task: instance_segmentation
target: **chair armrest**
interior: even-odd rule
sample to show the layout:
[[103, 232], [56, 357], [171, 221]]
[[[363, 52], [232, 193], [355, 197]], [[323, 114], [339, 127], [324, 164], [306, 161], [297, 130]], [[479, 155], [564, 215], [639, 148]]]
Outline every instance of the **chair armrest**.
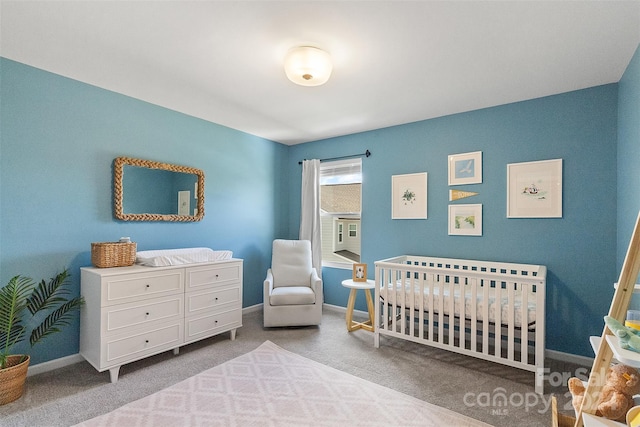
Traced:
[[324, 302], [323, 301], [323, 284], [322, 280], [318, 275], [317, 271], [314, 267], [311, 272], [310, 281], [310, 285], [313, 290], [315, 294], [315, 295], [320, 297], [320, 303]]
[[268, 299], [271, 294], [273, 290], [273, 276], [272, 271], [270, 268], [267, 270], [267, 274], [266, 277], [264, 281], [264, 298], [263, 303], [267, 303]]

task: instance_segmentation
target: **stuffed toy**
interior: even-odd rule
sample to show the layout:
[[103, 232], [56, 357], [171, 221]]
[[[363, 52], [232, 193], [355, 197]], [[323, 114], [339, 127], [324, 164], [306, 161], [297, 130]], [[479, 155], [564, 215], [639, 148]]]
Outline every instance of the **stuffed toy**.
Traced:
[[615, 319], [609, 316], [604, 316], [605, 323], [612, 333], [612, 334], [616, 336], [619, 344], [621, 348], [637, 352], [640, 352], [640, 331], [636, 330], [636, 329], [625, 326]]
[[[613, 366], [607, 371], [605, 384], [602, 388], [597, 402], [596, 411], [596, 415], [625, 423], [627, 411], [634, 406], [633, 395], [640, 393], [640, 375], [637, 369], [623, 364], [618, 364]], [[572, 403], [577, 416], [584, 397], [585, 388], [581, 380], [575, 377], [569, 379], [568, 384], [569, 390], [572, 396]]]

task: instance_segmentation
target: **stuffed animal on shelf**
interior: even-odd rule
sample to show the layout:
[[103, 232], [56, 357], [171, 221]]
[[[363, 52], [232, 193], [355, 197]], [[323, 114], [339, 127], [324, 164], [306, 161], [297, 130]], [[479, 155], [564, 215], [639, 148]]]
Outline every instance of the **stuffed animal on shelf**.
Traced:
[[[606, 373], [606, 381], [599, 394], [596, 409], [596, 415], [625, 423], [625, 419], [627, 411], [634, 406], [633, 396], [640, 393], [640, 375], [637, 369], [623, 364], [612, 365]], [[574, 377], [569, 379], [568, 384], [569, 390], [572, 396], [572, 403], [577, 416], [584, 397], [585, 387], [583, 383], [580, 379]]]
[[618, 342], [621, 348], [636, 352], [640, 352], [640, 331], [633, 328], [629, 328], [610, 316], [605, 316], [604, 319], [607, 326], [612, 333], [614, 335], [618, 338]]

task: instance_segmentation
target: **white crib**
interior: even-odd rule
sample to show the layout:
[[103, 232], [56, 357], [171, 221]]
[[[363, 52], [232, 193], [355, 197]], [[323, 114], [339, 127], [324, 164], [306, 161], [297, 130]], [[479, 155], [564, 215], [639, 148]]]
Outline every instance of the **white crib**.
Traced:
[[504, 263], [405, 255], [375, 262], [375, 313], [374, 344], [377, 349], [380, 344], [380, 334], [436, 347], [534, 372], [535, 376], [535, 392], [542, 394], [544, 385], [545, 317], [545, 300], [546, 266]]

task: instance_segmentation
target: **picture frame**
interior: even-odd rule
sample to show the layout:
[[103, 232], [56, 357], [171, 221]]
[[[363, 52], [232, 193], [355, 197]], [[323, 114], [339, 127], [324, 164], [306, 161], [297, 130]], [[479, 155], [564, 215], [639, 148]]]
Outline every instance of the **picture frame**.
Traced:
[[547, 160], [507, 164], [507, 218], [561, 218], [563, 214], [562, 209], [562, 169], [563, 163], [562, 159]]
[[426, 172], [409, 174], [397, 175], [392, 175], [392, 219], [427, 219], [427, 187], [428, 177]]
[[367, 264], [362, 264], [358, 263], [353, 265], [352, 280], [355, 282], [366, 282], [367, 280]]
[[454, 205], [449, 205], [448, 235], [473, 236], [482, 236], [482, 204], [458, 204]]
[[480, 151], [466, 153], [456, 154], [448, 156], [448, 186], [456, 185], [475, 184], [482, 183], [482, 152]]

